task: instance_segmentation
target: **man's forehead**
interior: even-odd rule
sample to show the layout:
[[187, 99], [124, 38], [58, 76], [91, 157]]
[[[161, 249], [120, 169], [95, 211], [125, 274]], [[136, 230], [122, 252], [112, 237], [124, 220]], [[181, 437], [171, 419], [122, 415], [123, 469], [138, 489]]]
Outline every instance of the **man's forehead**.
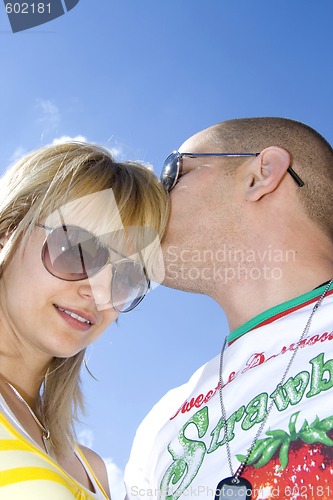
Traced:
[[191, 153], [198, 152], [198, 153], [217, 152], [221, 151], [221, 145], [217, 143], [214, 139], [213, 130], [214, 132], [214, 126], [203, 130], [199, 132], [192, 136], [183, 143], [179, 149], [180, 152], [187, 152]]

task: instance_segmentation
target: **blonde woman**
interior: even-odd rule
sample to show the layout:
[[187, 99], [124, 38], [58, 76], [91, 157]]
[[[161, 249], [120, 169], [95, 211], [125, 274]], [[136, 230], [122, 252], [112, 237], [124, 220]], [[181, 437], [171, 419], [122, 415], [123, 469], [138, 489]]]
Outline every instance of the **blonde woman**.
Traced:
[[168, 212], [168, 199], [159, 182], [147, 168], [135, 162], [117, 163], [106, 149], [89, 144], [69, 143], [42, 148], [29, 154], [10, 168], [0, 180], [0, 473], [0, 498], [32, 500], [81, 500], [104, 499], [110, 496], [105, 465], [100, 457], [92, 451], [77, 444], [74, 429], [75, 418], [84, 405], [80, 384], [80, 373], [86, 347], [99, 337], [120, 313], [132, 310], [146, 294], [152, 280], [159, 281], [163, 278], [160, 265], [159, 238], [164, 233]]

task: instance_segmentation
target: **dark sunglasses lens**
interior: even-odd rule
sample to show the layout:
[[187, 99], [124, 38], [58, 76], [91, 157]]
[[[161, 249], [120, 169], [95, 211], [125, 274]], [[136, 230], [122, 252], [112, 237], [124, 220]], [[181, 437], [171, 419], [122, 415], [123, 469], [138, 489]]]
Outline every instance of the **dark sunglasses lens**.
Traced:
[[45, 268], [53, 275], [61, 279], [71, 281], [82, 280], [96, 273], [107, 264], [109, 255], [107, 248], [103, 247], [97, 238], [89, 232], [83, 229], [72, 226], [61, 226], [50, 232], [43, 247], [42, 257]]
[[129, 259], [125, 259], [113, 265], [113, 270], [111, 292], [112, 302], [113, 306], [117, 311], [122, 313], [127, 312], [135, 308], [142, 300], [146, 294], [149, 288], [149, 283], [142, 264]]
[[179, 173], [179, 162], [180, 156], [176, 153], [171, 153], [167, 158], [164, 163], [160, 179], [162, 184], [169, 193], [175, 185], [177, 181]]

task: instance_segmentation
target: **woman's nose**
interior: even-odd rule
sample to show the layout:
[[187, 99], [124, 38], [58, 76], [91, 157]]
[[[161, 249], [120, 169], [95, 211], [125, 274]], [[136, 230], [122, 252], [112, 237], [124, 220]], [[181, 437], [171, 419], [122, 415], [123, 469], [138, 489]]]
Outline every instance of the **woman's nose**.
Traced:
[[82, 281], [79, 289], [79, 293], [87, 298], [89, 298], [94, 301], [98, 310], [101, 310], [113, 307], [112, 305], [111, 292], [112, 269], [112, 265], [108, 265], [95, 275], [87, 278], [86, 280]]

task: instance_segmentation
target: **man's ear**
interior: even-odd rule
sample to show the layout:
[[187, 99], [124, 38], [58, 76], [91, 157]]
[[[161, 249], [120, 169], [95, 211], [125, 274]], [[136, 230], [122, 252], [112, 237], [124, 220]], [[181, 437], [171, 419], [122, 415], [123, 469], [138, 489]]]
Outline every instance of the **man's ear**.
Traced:
[[291, 160], [289, 153], [283, 148], [275, 146], [270, 146], [262, 151], [258, 157], [248, 164], [248, 169], [245, 181], [245, 195], [247, 201], [257, 201], [264, 196], [272, 192], [276, 189], [287, 170], [290, 164]]

